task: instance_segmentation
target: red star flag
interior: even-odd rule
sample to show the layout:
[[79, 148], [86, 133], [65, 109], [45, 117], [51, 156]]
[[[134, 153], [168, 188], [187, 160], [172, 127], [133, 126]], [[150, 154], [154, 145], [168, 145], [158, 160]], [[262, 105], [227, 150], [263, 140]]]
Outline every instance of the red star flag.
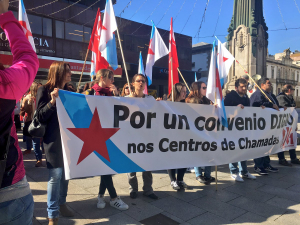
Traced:
[[27, 15], [26, 10], [24, 6], [23, 0], [20, 0], [19, 3], [19, 21], [21, 25], [28, 40], [32, 46], [34, 51], [36, 52], [36, 50], [33, 37], [32, 34], [29, 21]]
[[232, 54], [228, 51], [226, 47], [225, 48], [226, 43], [221, 43], [219, 39], [218, 42], [218, 55], [217, 62], [219, 70], [219, 76], [221, 84], [221, 88], [227, 81], [227, 79], [230, 68], [232, 65], [235, 59]]
[[179, 65], [177, 53], [176, 45], [173, 27], [173, 18], [171, 18], [170, 32], [169, 47], [169, 85], [168, 83], [169, 94], [171, 93], [172, 87], [174, 84], [179, 83], [178, 69]]

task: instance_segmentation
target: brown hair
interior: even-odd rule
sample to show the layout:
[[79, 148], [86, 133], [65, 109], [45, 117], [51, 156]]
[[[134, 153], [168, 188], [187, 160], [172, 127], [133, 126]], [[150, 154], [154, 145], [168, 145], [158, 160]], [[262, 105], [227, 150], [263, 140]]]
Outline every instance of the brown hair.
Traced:
[[175, 101], [179, 98], [180, 94], [181, 91], [183, 87], [184, 87], [186, 86], [182, 83], [178, 83], [174, 84], [171, 92], [168, 96], [168, 100], [171, 101], [172, 99], [172, 94], [174, 91], [174, 101]]
[[96, 79], [94, 79], [98, 82], [99, 82], [101, 77], [104, 78], [108, 77], [106, 78], [110, 79], [114, 78], [114, 74], [113, 71], [112, 71], [108, 69], [101, 69], [99, 70], [98, 71], [96, 75]]
[[64, 88], [62, 85], [64, 81], [66, 74], [70, 70], [70, 66], [68, 63], [64, 62], [53, 62], [50, 67], [48, 75], [48, 80], [46, 84], [45, 83], [45, 87], [49, 89], [49, 91], [53, 91], [55, 87], [56, 88]]
[[287, 93], [289, 89], [294, 90], [295, 90], [292, 85], [288, 84], [285, 84], [282, 89], [282, 92]]
[[202, 96], [201, 93], [201, 87], [203, 83], [205, 84], [205, 83], [200, 81], [201, 82], [193, 82], [190, 89], [192, 90], [186, 99], [187, 104], [188, 103], [205, 104], [212, 104], [210, 100], [205, 96]]
[[38, 86], [38, 83], [34, 82], [33, 82], [30, 88], [30, 93], [32, 97], [36, 98]]
[[[123, 87], [121, 95], [121, 97], [125, 97], [126, 96], [125, 92], [125, 88], [129, 85], [126, 83]], [[130, 87], [132, 91], [133, 89], [132, 85], [131, 84]]]
[[[146, 82], [147, 82], [146, 77], [142, 74], [135, 74], [132, 79], [132, 82], [133, 84], [136, 80], [138, 76], [142, 76], [144, 78], [145, 82]], [[147, 84], [148, 83], [146, 83], [146, 84]]]

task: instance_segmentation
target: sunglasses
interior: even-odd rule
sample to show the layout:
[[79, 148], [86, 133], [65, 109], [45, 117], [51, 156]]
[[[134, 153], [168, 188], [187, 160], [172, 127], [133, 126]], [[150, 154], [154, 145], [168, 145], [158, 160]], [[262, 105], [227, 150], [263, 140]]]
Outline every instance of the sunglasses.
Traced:
[[141, 81], [144, 85], [145, 81], [146, 80], [137, 80], [134, 82], [140, 83]]
[[126, 88], [125, 86], [125, 89], [129, 89], [128, 85]]
[[203, 90], [206, 90], [208, 88], [206, 87], [202, 87]]

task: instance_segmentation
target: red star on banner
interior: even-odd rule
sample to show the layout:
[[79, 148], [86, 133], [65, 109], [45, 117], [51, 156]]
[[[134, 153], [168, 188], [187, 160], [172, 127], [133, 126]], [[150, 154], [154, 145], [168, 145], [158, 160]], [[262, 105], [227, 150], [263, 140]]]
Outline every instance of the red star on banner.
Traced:
[[110, 161], [110, 160], [106, 144], [106, 141], [116, 133], [120, 128], [102, 128], [99, 117], [98, 112], [96, 107], [89, 127], [90, 128], [66, 128], [84, 142], [80, 155], [78, 160], [77, 165], [87, 157], [93, 152], [95, 151], [97, 152], [103, 157], [107, 160]]
[[25, 33], [27, 40], [29, 36], [32, 36], [32, 33], [27, 29], [27, 25], [25, 21], [19, 21], [21, 25], [26, 33]]
[[226, 62], [228, 59], [229, 58], [223, 57], [223, 62]]

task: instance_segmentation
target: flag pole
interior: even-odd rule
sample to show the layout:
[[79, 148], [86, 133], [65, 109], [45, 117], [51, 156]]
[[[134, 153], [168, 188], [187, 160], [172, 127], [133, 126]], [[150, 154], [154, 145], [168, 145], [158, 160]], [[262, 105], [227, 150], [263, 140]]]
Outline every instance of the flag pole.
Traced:
[[119, 33], [118, 26], [117, 27], [117, 31], [119, 43], [122, 57], [124, 68], [126, 76], [129, 89], [130, 93], [132, 94], [131, 86], [130, 85], [128, 73], [126, 65], [124, 56], [122, 47], [120, 35]]
[[79, 87], [81, 83], [82, 78], [86, 63], [89, 51], [89, 47], [87, 50], [87, 52], [85, 58], [85, 59], [82, 70], [81, 74], [77, 88], [77, 93], [79, 93]]
[[189, 91], [190, 92], [191, 92], [182, 74], [180, 70], [179, 69], [178, 67], [177, 69], [183, 80], [186, 86]]
[[173, 57], [171, 57], [171, 76], [172, 90], [172, 102], [174, 102], [174, 92], [173, 88], [174, 84], [173, 77]]
[[[217, 173], [217, 164], [215, 167], [215, 181], [216, 187], [216, 191], [218, 191], [218, 186]], [[215, 104], [217, 100], [217, 95], [216, 97], [217, 94], [215, 90]]]

